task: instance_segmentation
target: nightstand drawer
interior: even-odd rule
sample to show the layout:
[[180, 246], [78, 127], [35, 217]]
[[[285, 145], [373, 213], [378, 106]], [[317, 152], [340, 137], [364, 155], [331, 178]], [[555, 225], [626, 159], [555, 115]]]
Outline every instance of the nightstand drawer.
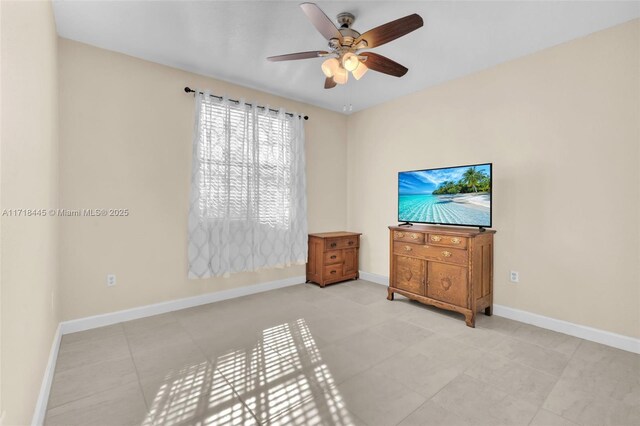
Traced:
[[352, 237], [334, 238], [325, 240], [325, 250], [330, 250], [346, 248], [359, 247], [359, 239], [356, 235]]
[[342, 250], [331, 250], [333, 251], [328, 251], [324, 253], [324, 265], [329, 265], [338, 263], [342, 263], [344, 259], [343, 252]]
[[334, 265], [329, 265], [324, 267], [324, 280], [331, 281], [335, 279], [336, 280], [341, 279], [343, 275], [343, 265], [341, 264], [336, 264]]

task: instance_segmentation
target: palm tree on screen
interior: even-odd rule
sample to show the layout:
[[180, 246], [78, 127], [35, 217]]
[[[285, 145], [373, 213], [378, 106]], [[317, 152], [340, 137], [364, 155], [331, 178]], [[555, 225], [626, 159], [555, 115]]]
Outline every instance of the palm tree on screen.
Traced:
[[475, 167], [469, 167], [464, 173], [462, 178], [462, 182], [469, 187], [471, 187], [474, 192], [478, 192], [477, 189], [478, 183], [486, 176], [482, 171], [478, 171]]

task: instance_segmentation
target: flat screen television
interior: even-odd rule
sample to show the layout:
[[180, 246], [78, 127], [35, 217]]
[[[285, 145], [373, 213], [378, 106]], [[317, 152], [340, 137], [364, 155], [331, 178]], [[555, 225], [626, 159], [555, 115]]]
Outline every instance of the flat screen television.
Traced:
[[483, 228], [492, 227], [492, 163], [430, 169], [398, 172], [398, 222], [421, 223], [445, 225], [471, 226]]

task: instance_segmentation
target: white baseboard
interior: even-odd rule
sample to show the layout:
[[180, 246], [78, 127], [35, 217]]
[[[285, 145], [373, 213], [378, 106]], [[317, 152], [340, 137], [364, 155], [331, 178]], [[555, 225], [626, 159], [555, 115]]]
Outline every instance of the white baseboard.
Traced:
[[[525, 323], [580, 338], [627, 351], [640, 354], [640, 339], [565, 321], [501, 305], [494, 304], [493, 311], [495, 315]], [[375, 283], [388, 286], [388, 277], [381, 275], [360, 271], [360, 278]]]
[[537, 314], [501, 305], [494, 304], [494, 314], [503, 317], [562, 333], [620, 349], [640, 354], [640, 339], [590, 327], [544, 316]]
[[44, 373], [42, 382], [32, 421], [32, 426], [40, 426], [44, 423], [51, 386], [53, 380], [58, 353], [62, 336], [62, 326], [59, 324], [55, 332], [46, 368]]
[[91, 329], [110, 325], [122, 322], [151, 316], [202, 305], [244, 296], [304, 283], [306, 278], [303, 275], [290, 278], [268, 282], [211, 293], [149, 305], [103, 314], [72, 320], [61, 322], [62, 335]]
[[386, 286], [388, 286], [389, 282], [388, 277], [381, 275], [367, 272], [363, 271], [359, 271], [359, 275], [360, 279], [366, 280], [375, 283], [380, 284]]

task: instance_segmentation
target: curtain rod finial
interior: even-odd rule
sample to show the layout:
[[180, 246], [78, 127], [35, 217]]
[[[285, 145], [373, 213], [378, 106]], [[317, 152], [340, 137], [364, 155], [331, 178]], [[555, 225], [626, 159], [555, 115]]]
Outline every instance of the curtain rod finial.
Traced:
[[184, 89], [185, 92], [187, 93], [194, 92], [194, 90], [193, 90], [187, 86]]
[[304, 120], [308, 120], [310, 118], [308, 116], [304, 116]]

